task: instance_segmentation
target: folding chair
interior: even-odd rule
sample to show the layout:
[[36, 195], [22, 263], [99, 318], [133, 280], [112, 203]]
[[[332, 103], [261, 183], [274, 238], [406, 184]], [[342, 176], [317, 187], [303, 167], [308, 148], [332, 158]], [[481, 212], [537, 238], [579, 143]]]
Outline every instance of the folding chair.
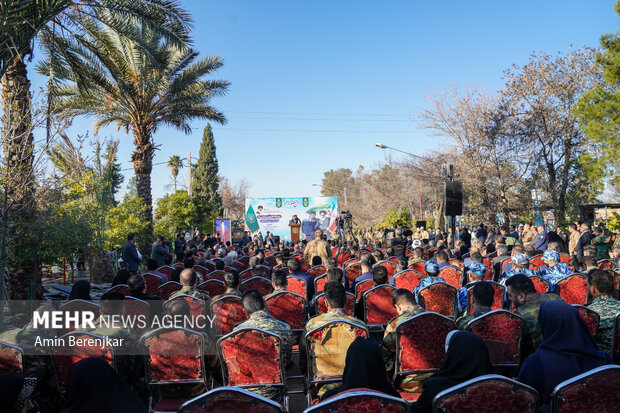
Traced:
[[617, 391], [620, 386], [620, 366], [616, 365], [606, 365], [591, 370], [582, 374], [567, 380], [557, 385], [552, 394], [551, 412], [556, 413], [583, 412], [613, 412], [617, 411], [620, 404], [620, 392]]
[[281, 405], [271, 400], [241, 388], [229, 386], [217, 388], [212, 390], [186, 402], [179, 408], [178, 413], [195, 413], [216, 412], [239, 413], [250, 413], [254, 412], [267, 413], [286, 413]]
[[505, 310], [499, 309], [487, 313], [473, 319], [467, 325], [467, 329], [471, 331], [482, 338], [489, 352], [490, 360], [494, 367], [517, 367], [520, 363], [521, 346], [523, 331], [525, 327], [525, 322], [523, 318], [516, 314]]
[[178, 282], [174, 281], [170, 281], [160, 285], [157, 289], [157, 295], [163, 300], [168, 300], [171, 294], [182, 289], [182, 285]]

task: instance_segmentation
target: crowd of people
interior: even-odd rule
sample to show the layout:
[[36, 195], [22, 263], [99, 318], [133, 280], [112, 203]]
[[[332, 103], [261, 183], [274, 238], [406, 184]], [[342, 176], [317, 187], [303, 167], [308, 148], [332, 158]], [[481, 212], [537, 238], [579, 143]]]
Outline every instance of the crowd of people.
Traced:
[[[397, 317], [366, 338], [359, 337], [347, 347], [338, 348], [345, 365], [341, 381], [326, 383], [305, 383], [306, 390], [317, 397], [315, 402], [354, 388], [364, 388], [407, 399], [407, 393], [419, 395], [413, 405], [415, 412], [431, 412], [434, 397], [443, 390], [473, 378], [496, 371], [490, 363], [489, 353], [482, 339], [468, 330], [469, 321], [491, 311], [495, 290], [485, 277], [492, 270], [494, 280], [507, 288], [502, 307], [523, 317], [524, 327], [520, 369], [503, 372], [538, 390], [542, 410], [548, 410], [553, 389], [561, 382], [596, 367], [611, 363], [611, 340], [615, 317], [620, 311], [615, 282], [620, 275], [613, 271], [620, 265], [620, 235], [600, 226], [592, 228], [586, 223], [570, 224], [570, 235], [557, 230], [548, 231], [542, 226], [479, 227], [475, 232], [457, 228], [454, 248], [450, 248], [448, 235], [438, 230], [396, 228], [388, 237], [366, 238], [339, 243], [327, 239], [321, 230], [316, 231], [314, 240], [290, 243], [268, 234], [269, 241], [248, 237], [238, 244], [224, 244], [197, 232], [189, 241], [180, 233], [173, 248], [158, 236], [149, 258], [141, 257], [135, 246], [135, 235], [129, 234], [123, 249], [123, 267], [115, 276], [111, 286], [126, 285], [130, 296], [150, 303], [150, 315], [189, 315], [189, 304], [174, 297], [189, 295], [208, 303], [224, 296], [238, 296], [249, 317], [234, 328], [260, 328], [281, 337], [281, 364], [290, 369], [295, 362], [291, 352], [295, 342], [299, 344], [299, 369], [307, 375], [309, 351], [302, 336], [329, 322], [341, 320], [354, 327], [366, 328], [363, 301], [358, 297], [351, 310], [347, 301], [359, 284], [371, 279], [374, 286], [395, 285], [395, 277], [380, 263], [394, 257], [397, 272], [417, 268], [424, 275], [415, 289], [394, 288], [392, 302]], [[85, 359], [72, 366], [63, 394], [59, 395], [53, 367], [41, 356], [27, 356], [24, 379], [10, 375], [0, 375], [0, 390], [11, 411], [29, 411], [33, 400], [43, 412], [112, 411], [146, 411], [150, 398], [173, 397], [188, 399], [207, 390], [205, 386], [174, 386], [168, 389], [149, 389], [144, 360], [136, 355], [124, 358], [114, 371], [106, 363]], [[446, 282], [441, 270], [457, 265], [462, 277], [455, 304], [456, 329], [445, 340], [445, 360], [435, 372], [410, 374], [392, 381], [397, 344], [396, 325], [425, 311], [419, 294], [425, 287]], [[310, 316], [301, 335], [294, 334], [289, 325], [270, 314], [265, 303], [272, 296], [286, 291], [292, 279], [305, 280], [307, 309]], [[594, 338], [576, 308], [564, 302], [555, 292], [555, 285], [573, 273], [586, 273], [588, 281], [589, 308], [600, 315], [599, 327]], [[232, 266], [243, 257], [249, 257], [247, 267], [256, 275], [271, 280], [272, 292], [265, 296], [256, 290], [242, 291], [240, 274]], [[213, 263], [217, 271], [222, 271], [226, 291], [213, 297], [196, 287], [210, 277], [193, 268]], [[176, 281], [182, 286], [164, 303], [160, 296], [148, 295], [144, 272], [160, 277], [162, 283]], [[32, 346], [33, 330], [30, 322], [23, 326], [15, 326], [0, 334], [0, 341], [23, 346]], [[108, 291], [100, 297], [101, 317], [119, 310], [125, 297], [116, 291]], [[91, 300], [90, 284], [83, 279], [73, 285], [69, 300]], [[101, 335], [126, 337], [131, 345], [138, 345], [139, 334], [131, 329], [94, 330]], [[216, 385], [224, 382], [219, 361], [213, 352], [207, 362], [210, 377]], [[321, 291], [315, 291], [314, 276], [303, 269], [324, 265], [326, 281]], [[281, 388], [257, 386], [251, 390], [267, 398], [282, 401]], [[549, 291], [543, 294], [537, 291], [531, 277], [539, 277], [549, 282]], [[532, 266], [530, 260], [540, 254], [545, 265]], [[318, 293], [325, 301], [327, 311], [319, 312]], [[204, 330], [205, 339], [212, 341], [218, 331]], [[359, 272], [348, 271], [348, 265], [359, 265]], [[608, 269], [599, 268], [600, 260], [605, 260]], [[38, 311], [46, 311], [51, 304], [45, 303]], [[175, 268], [171, 271], [161, 271], [162, 267]], [[109, 395], [103, 389], [116, 389]]]

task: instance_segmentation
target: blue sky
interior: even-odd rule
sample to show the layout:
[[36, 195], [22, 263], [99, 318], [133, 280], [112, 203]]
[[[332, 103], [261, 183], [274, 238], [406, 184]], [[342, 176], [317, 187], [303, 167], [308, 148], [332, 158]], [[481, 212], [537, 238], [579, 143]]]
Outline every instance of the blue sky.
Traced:
[[[203, 55], [219, 54], [226, 64], [214, 77], [231, 81], [230, 93], [213, 101], [228, 117], [227, 125], [213, 125], [221, 175], [235, 182], [245, 178], [250, 184], [250, 196], [257, 197], [319, 195], [321, 190], [311, 184], [320, 182], [325, 171], [342, 167], [356, 170], [358, 166], [372, 167], [385, 160], [386, 152], [374, 147], [377, 142], [420, 154], [447, 144], [442, 138], [428, 135], [414, 120], [425, 103], [425, 96], [454, 85], [476, 85], [493, 91], [502, 86], [502, 70], [526, 62], [530, 53], [536, 51], [551, 53], [586, 46], [597, 47], [601, 33], [618, 31], [619, 21], [613, 10], [614, 0], [550, 1], [436, 1], [321, 1], [187, 0], [182, 2], [196, 20], [193, 35], [195, 46]], [[160, 129], [154, 137], [161, 149], [155, 155], [154, 163], [166, 162], [171, 155], [185, 157], [188, 150], [197, 156], [205, 122], [195, 121], [191, 135], [167, 128]], [[124, 168], [131, 168], [132, 137], [108, 127], [100, 134], [121, 140], [119, 156]], [[163, 164], [154, 167], [152, 181], [154, 200], [172, 189], [170, 172]], [[93, 120], [77, 121], [71, 132], [80, 134], [92, 127]], [[34, 90], [44, 84], [45, 79], [30, 71]], [[179, 182], [184, 183], [187, 170], [182, 169]], [[133, 170], [126, 170], [126, 182]]]

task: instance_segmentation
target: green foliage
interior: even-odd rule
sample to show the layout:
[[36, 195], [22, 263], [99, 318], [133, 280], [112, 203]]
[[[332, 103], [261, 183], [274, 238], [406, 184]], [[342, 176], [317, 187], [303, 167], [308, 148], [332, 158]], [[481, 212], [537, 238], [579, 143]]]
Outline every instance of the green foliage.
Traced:
[[[155, 216], [154, 233], [157, 235], [162, 235], [168, 240], [174, 239], [179, 231], [191, 229], [197, 226], [203, 229], [212, 228], [213, 223], [207, 215], [206, 219], [203, 210], [208, 209], [198, 198], [194, 197], [190, 199], [186, 191], [179, 190], [174, 193], [166, 195], [158, 201]], [[209, 229], [205, 232], [211, 232]]]
[[620, 227], [620, 216], [618, 213], [614, 213], [608, 220], [608, 229], [613, 230], [614, 230], [619, 227]]
[[218, 193], [219, 183], [218, 171], [219, 170], [214, 139], [210, 123], [204, 129], [202, 142], [200, 147], [198, 161], [193, 172], [192, 187], [192, 195], [198, 198], [204, 203], [208, 204], [217, 216], [222, 209], [222, 202]]
[[396, 226], [403, 225], [412, 226], [411, 215], [408, 211], [407, 211], [400, 208], [396, 209], [391, 209], [387, 211], [384, 221], [380, 225], [386, 228], [392, 228]]
[[143, 217], [147, 208], [141, 198], [134, 196], [125, 198], [119, 205], [110, 209], [106, 214], [107, 226], [105, 232], [106, 245], [106, 250], [118, 249], [126, 242], [128, 233], [135, 233], [137, 238], [135, 242], [144, 242], [145, 231], [150, 222], [144, 220]]

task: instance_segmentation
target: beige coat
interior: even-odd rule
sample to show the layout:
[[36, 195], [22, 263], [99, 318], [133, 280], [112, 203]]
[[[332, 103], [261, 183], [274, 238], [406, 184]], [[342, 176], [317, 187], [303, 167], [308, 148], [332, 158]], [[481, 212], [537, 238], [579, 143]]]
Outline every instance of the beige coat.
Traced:
[[331, 249], [326, 241], [316, 239], [308, 242], [304, 251], [304, 260], [310, 265], [312, 265], [312, 260], [314, 256], [320, 256], [324, 265], [327, 258], [332, 256]]
[[579, 239], [580, 235], [581, 234], [577, 231], [570, 233], [568, 250], [569, 248], [569, 254], [572, 255]]

